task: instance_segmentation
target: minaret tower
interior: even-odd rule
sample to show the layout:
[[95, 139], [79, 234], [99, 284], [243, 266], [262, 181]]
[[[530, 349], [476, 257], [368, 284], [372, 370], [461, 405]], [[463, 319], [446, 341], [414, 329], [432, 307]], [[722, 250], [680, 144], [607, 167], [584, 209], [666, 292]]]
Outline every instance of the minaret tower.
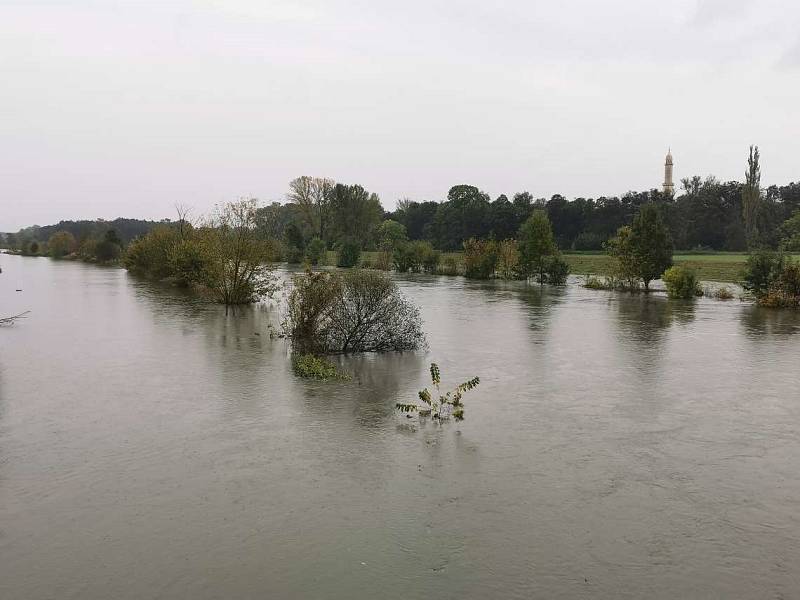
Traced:
[[670, 148], [666, 156], [665, 165], [665, 176], [663, 186], [663, 191], [665, 195], [672, 196], [674, 195], [673, 170], [673, 159]]

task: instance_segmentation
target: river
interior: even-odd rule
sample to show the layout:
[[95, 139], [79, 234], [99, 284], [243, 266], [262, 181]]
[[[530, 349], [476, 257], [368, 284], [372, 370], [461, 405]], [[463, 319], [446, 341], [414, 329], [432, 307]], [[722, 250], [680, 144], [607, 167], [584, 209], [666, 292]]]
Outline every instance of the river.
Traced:
[[[586, 290], [575, 284], [563, 289], [420, 275], [396, 278], [404, 293], [422, 307], [428, 352], [339, 358], [352, 382], [318, 382], [296, 379], [290, 368], [287, 343], [268, 334], [281, 321], [278, 304], [265, 303], [229, 314], [184, 292], [128, 275], [124, 270], [64, 261], [1, 255], [0, 316], [31, 310], [28, 318], [0, 329], [0, 598], [16, 599], [293, 598], [786, 598], [800, 596], [800, 317], [796, 312], [763, 310], [739, 301], [681, 301]], [[465, 396], [466, 421], [436, 426], [395, 415], [394, 402], [411, 402], [426, 384], [431, 360], [440, 363], [444, 385], [479, 376], [482, 384]]]

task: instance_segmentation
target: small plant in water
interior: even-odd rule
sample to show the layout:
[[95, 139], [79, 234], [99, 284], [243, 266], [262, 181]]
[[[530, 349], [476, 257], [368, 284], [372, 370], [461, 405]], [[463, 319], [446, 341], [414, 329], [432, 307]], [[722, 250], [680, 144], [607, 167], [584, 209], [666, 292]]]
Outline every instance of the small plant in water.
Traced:
[[[407, 413], [416, 412], [423, 416], [429, 416], [440, 421], [451, 416], [458, 421], [464, 420], [464, 407], [461, 400], [464, 393], [476, 387], [480, 382], [479, 377], [475, 377], [457, 386], [454, 390], [434, 398], [430, 390], [426, 388], [419, 392], [419, 399], [424, 403], [425, 407], [415, 403], [407, 404], [397, 402], [396, 407], [400, 412]], [[430, 372], [433, 386], [436, 394], [439, 394], [441, 380], [439, 366], [435, 363], [431, 363]]]
[[311, 354], [292, 354], [292, 366], [296, 376], [321, 380], [349, 380], [351, 376], [340, 371], [329, 361]]

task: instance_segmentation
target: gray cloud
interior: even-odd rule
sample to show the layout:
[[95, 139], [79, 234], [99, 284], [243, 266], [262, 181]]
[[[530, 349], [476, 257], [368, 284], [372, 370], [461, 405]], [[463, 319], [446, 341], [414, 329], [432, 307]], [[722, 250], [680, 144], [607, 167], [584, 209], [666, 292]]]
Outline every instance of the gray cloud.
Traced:
[[166, 216], [175, 200], [194, 205], [199, 213], [218, 201], [253, 194], [265, 200], [282, 199], [288, 180], [300, 174], [317, 174], [360, 183], [379, 193], [388, 209], [398, 197], [441, 199], [451, 184], [470, 181], [494, 195], [528, 189], [536, 195], [598, 196], [659, 185], [665, 147], [672, 144], [677, 176], [712, 172], [724, 179], [739, 177], [747, 146], [753, 139], [763, 146], [765, 182], [796, 180], [797, 141], [790, 134], [800, 87], [794, 72], [774, 65], [797, 65], [800, 52], [795, 30], [800, 7], [777, 0], [747, 2], [630, 0], [509, 1], [491, 6], [479, 1], [411, 0], [404, 2], [212, 0], [134, 1], [29, 0], [0, 4], [0, 68], [5, 80], [0, 101], [0, 230], [72, 217]]

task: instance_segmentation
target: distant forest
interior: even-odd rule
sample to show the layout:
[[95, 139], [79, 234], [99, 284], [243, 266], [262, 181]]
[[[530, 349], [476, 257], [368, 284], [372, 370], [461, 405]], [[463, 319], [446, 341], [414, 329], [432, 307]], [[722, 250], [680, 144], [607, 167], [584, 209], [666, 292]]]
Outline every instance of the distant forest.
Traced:
[[4, 234], [4, 246], [11, 248], [22, 248], [26, 243], [35, 242], [46, 243], [55, 233], [65, 231], [71, 234], [79, 244], [92, 239], [98, 240], [103, 238], [107, 232], [111, 231], [115, 232], [117, 237], [125, 244], [138, 237], [147, 233], [157, 225], [168, 221], [161, 222], [127, 218], [119, 218], [109, 221], [100, 219], [96, 220], [62, 221], [56, 224], [44, 226], [36, 225], [22, 229], [17, 232]]
[[[743, 251], [749, 249], [745, 218], [756, 232], [759, 246], [776, 248], [794, 232], [785, 229], [800, 208], [800, 182], [765, 188], [748, 218], [743, 210], [743, 193], [747, 185], [735, 181], [721, 182], [713, 177], [693, 177], [682, 180], [681, 191], [673, 198], [657, 190], [626, 193], [620, 197], [576, 198], [570, 201], [560, 195], [537, 199], [527, 192], [499, 196], [493, 200], [476, 186], [455, 185], [442, 202], [400, 200], [395, 211], [385, 212], [378, 197], [358, 185], [339, 184], [327, 179], [301, 177], [291, 182], [286, 202], [269, 204], [258, 209], [258, 226], [264, 237], [280, 241], [286, 246], [304, 247], [312, 238], [320, 238], [329, 249], [353, 239], [365, 250], [375, 249], [380, 244], [379, 229], [382, 222], [390, 219], [403, 225], [409, 239], [429, 241], [435, 248], [445, 251], [460, 250], [469, 238], [502, 240], [515, 237], [520, 226], [536, 208], [544, 209], [551, 223], [559, 248], [564, 251], [598, 251], [620, 226], [629, 225], [642, 205], [653, 203], [659, 206], [668, 224], [676, 250]], [[30, 227], [4, 237], [5, 247], [20, 248], [31, 241], [46, 242], [58, 231], [69, 231], [79, 245], [90, 239], [100, 239], [110, 230], [114, 231], [124, 247], [133, 239], [146, 233], [162, 222], [120, 218], [112, 221], [63, 221], [54, 225]]]

